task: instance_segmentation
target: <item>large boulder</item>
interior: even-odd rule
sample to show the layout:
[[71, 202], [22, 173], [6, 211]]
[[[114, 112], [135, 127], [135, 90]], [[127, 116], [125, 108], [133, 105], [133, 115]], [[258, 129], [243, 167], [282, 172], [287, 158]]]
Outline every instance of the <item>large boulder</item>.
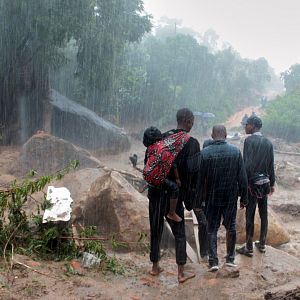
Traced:
[[[269, 245], [276, 246], [287, 243], [291, 240], [290, 239], [289, 234], [280, 220], [280, 219], [272, 209], [271, 207], [268, 207], [268, 227], [267, 244]], [[240, 244], [244, 243], [246, 239], [245, 210], [238, 210], [237, 219], [237, 243]], [[255, 240], [259, 240], [260, 228], [260, 220], [258, 208], [255, 215], [254, 241]]]
[[80, 164], [80, 168], [94, 167], [95, 168], [100, 164], [99, 160], [93, 157], [90, 153], [85, 150], [75, 146], [69, 142], [42, 132], [41, 132], [31, 137], [22, 147], [19, 157], [16, 162], [11, 171], [14, 174], [23, 175], [33, 169], [37, 171], [39, 175], [48, 175], [58, 171], [69, 164], [70, 160], [79, 160]]
[[69, 189], [73, 202], [73, 212], [72, 221], [74, 224], [79, 223], [85, 226], [92, 225], [97, 226], [98, 231], [101, 235], [108, 236], [116, 234], [118, 240], [129, 243], [130, 248], [134, 249], [140, 235], [149, 233], [148, 204], [147, 198], [138, 192], [119, 172], [106, 170], [102, 168], [93, 169], [89, 168], [67, 174], [61, 181], [53, 184], [56, 187], [65, 187]]
[[96, 225], [101, 233], [108, 234], [116, 233], [119, 239], [125, 242], [132, 243], [137, 242], [139, 235], [148, 233], [149, 229], [147, 198], [139, 193], [120, 173], [113, 171], [97, 179], [92, 185], [84, 206], [84, 216], [85, 224], [92, 225]]
[[118, 153], [124, 151], [129, 150], [130, 144], [128, 137], [122, 128], [120, 128], [105, 120], [92, 111], [71, 100], [60, 94], [56, 90], [51, 90], [49, 95], [50, 99], [51, 121], [51, 133], [56, 136], [63, 138], [86, 149], [96, 151], [99, 153]]

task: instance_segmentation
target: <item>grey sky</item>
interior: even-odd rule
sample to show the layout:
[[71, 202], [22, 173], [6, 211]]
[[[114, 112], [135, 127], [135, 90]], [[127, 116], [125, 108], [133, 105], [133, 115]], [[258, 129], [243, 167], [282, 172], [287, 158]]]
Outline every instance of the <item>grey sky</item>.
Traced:
[[144, 0], [146, 11], [158, 19], [162, 16], [167, 16], [170, 18], [182, 19], [184, 26], [192, 28], [202, 33], [211, 27], [219, 34], [221, 39], [228, 42], [244, 57], [254, 58], [265, 57], [277, 73], [287, 70], [294, 63], [300, 63], [300, 0]]

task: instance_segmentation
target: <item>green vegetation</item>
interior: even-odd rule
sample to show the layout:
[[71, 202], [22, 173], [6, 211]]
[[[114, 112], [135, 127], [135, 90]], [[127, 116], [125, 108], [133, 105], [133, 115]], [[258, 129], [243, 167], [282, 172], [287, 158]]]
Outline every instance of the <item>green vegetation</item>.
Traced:
[[[275, 78], [274, 73], [264, 58], [253, 60], [244, 59], [230, 46], [219, 47], [218, 35], [212, 30], [200, 34], [190, 29], [174, 26], [176, 21], [167, 19], [156, 29], [155, 34], [151, 32], [151, 16], [144, 11], [143, 0], [56, 0], [50, 1], [32, 0], [22, 1], [0, 0], [0, 107], [0, 144], [22, 143], [42, 126], [45, 101], [49, 92], [50, 86], [116, 124], [121, 125], [128, 123], [143, 122], [164, 124], [168, 122], [175, 111], [180, 107], [187, 106], [197, 111], [212, 111], [217, 117], [217, 121], [223, 120], [238, 109], [258, 102], [259, 96], [265, 92], [265, 88]], [[28, 120], [27, 128], [22, 128], [24, 119]]]
[[273, 101], [268, 104], [266, 114], [264, 118], [264, 124], [263, 128], [266, 133], [272, 136], [281, 138], [285, 139], [289, 141], [300, 142], [300, 64], [295, 64], [290, 67], [287, 71], [282, 73], [281, 78], [283, 79], [286, 92], [284, 96], [278, 97]]
[[[41, 191], [53, 180], [59, 180], [63, 178], [65, 174], [78, 167], [79, 161], [71, 161], [69, 165], [65, 168], [52, 175], [40, 177], [36, 178], [36, 172], [32, 171], [28, 175], [22, 182], [18, 183], [15, 180], [7, 190], [0, 190], [0, 253], [6, 261], [13, 253], [24, 254], [38, 259], [51, 260], [68, 260], [79, 257], [84, 252], [88, 252], [100, 258], [100, 268], [102, 272], [110, 271], [114, 273], [123, 274], [125, 270], [124, 266], [119, 262], [115, 256], [110, 256], [107, 251], [108, 248], [114, 251], [121, 248], [127, 248], [128, 244], [119, 241], [115, 233], [109, 238], [98, 237], [95, 226], [79, 228], [78, 233], [78, 237], [73, 235], [70, 223], [64, 222], [56, 222], [42, 223], [42, 215], [41, 211], [51, 207], [50, 201], [45, 198], [41, 204], [37, 204], [36, 211], [31, 211], [30, 215], [25, 210], [26, 205], [32, 194]], [[149, 246], [145, 235], [141, 234], [138, 238], [136, 244], [143, 252], [147, 251]], [[68, 265], [66, 272], [69, 274], [77, 273]]]
[[50, 252], [53, 245], [53, 241], [63, 234], [64, 229], [59, 229], [59, 227], [51, 226], [44, 226], [40, 213], [40, 209], [46, 209], [50, 204], [48, 200], [45, 200], [42, 204], [37, 206], [37, 214], [32, 214], [29, 219], [24, 209], [24, 208], [30, 195], [43, 190], [43, 188], [53, 180], [59, 180], [72, 169], [78, 168], [79, 162], [75, 160], [76, 161], [71, 161], [69, 165], [55, 174], [38, 178], [33, 178], [36, 174], [33, 170], [25, 180], [20, 183], [14, 181], [8, 190], [0, 191], [0, 251], [4, 258], [6, 257], [7, 253], [15, 249], [15, 251], [27, 252], [29, 254], [35, 253], [38, 254], [46, 254]]
[[279, 97], [275, 100], [269, 103], [267, 109], [267, 115], [263, 119], [264, 124], [263, 127], [264, 132], [271, 135], [271, 136], [278, 137], [291, 141], [300, 142], [300, 93], [295, 93], [293, 94], [286, 94], [285, 96]]

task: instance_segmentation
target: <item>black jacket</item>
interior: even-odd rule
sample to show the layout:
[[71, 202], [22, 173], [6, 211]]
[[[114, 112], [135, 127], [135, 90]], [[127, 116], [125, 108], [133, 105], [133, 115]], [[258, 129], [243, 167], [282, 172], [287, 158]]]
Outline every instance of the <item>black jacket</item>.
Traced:
[[[176, 164], [181, 184], [180, 192], [179, 196], [179, 200], [184, 201], [186, 208], [190, 210], [192, 208], [195, 196], [196, 188], [198, 180], [199, 171], [200, 163], [200, 146], [198, 141], [195, 138], [191, 137], [190, 138], [184, 147], [178, 155], [174, 162]], [[163, 134], [163, 138], [164, 137], [177, 132], [182, 131], [181, 129], [173, 129]], [[175, 180], [174, 174], [171, 172], [167, 178], [171, 180]]]
[[201, 208], [202, 201], [205, 201], [206, 205], [223, 206], [236, 203], [240, 194], [241, 198], [241, 202], [245, 205], [247, 204], [247, 177], [241, 153], [239, 149], [223, 140], [219, 140], [217, 141], [213, 141], [211, 145], [202, 150], [201, 157], [199, 184], [197, 188], [197, 198], [198, 196], [197, 206]]
[[243, 153], [243, 157], [247, 175], [250, 182], [252, 177], [257, 173], [263, 173], [269, 176], [270, 182], [270, 187], [274, 186], [275, 182], [274, 161], [274, 155], [273, 146], [271, 142], [266, 138], [259, 134], [253, 134], [245, 139]]

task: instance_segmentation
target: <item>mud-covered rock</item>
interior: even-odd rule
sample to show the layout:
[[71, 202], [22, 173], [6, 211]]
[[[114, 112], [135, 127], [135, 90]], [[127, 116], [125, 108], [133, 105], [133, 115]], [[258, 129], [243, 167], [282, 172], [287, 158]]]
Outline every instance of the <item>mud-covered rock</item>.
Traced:
[[[289, 242], [290, 238], [288, 233], [280, 219], [272, 209], [268, 206], [268, 227], [267, 244], [272, 246], [284, 244]], [[246, 239], [246, 224], [245, 210], [238, 210], [237, 219], [237, 243], [240, 244], [244, 243]], [[255, 216], [254, 240], [259, 240], [260, 228], [260, 219], [258, 209], [257, 210]]]
[[92, 185], [87, 198], [84, 204], [84, 212], [83, 212], [85, 224], [92, 225], [96, 225], [99, 231], [104, 234], [117, 234], [119, 240], [126, 242], [135, 247], [133, 243], [137, 242], [140, 234], [147, 234], [149, 230], [148, 211], [148, 207], [147, 198], [139, 193], [119, 172], [112, 171], [96, 180]]
[[129, 248], [134, 249], [137, 245], [136, 243], [141, 233], [148, 234], [149, 230], [148, 209], [148, 202], [146, 197], [141, 194], [127, 181], [123, 175], [116, 171], [109, 171], [109, 169], [101, 168], [96, 169], [88, 168], [67, 174], [61, 181], [54, 184], [55, 187], [65, 187], [69, 189], [73, 202], [72, 223], [87, 226], [92, 225], [97, 227], [98, 231], [101, 236], [109, 236], [116, 234], [117, 239], [129, 244]]
[[216, 276], [216, 278], [236, 278], [240, 276], [240, 274], [239, 269], [230, 267], [223, 266], [217, 273]]
[[33, 169], [37, 171], [39, 175], [48, 175], [58, 171], [69, 164], [70, 160], [79, 160], [80, 164], [80, 168], [87, 168], [92, 167], [96, 168], [101, 162], [95, 158], [87, 151], [78, 147], [67, 141], [45, 133], [43, 131], [32, 136], [23, 146], [20, 152], [19, 158], [17, 160], [11, 171], [14, 174], [24, 175]]

